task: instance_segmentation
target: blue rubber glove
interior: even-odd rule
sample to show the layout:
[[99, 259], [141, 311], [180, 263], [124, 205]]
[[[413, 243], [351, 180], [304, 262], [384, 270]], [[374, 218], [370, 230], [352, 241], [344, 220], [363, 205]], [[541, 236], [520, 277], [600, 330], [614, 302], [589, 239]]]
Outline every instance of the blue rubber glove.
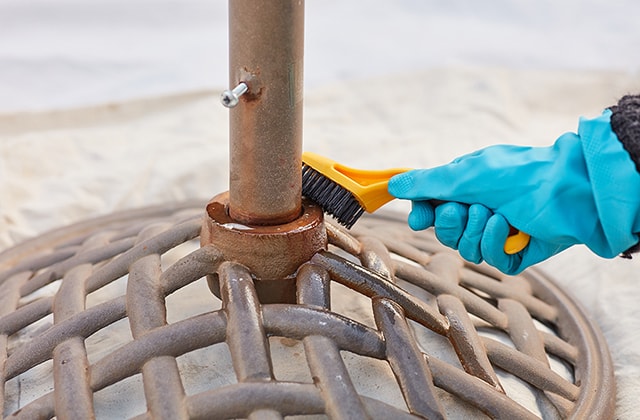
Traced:
[[[598, 119], [580, 119], [578, 134], [565, 133], [551, 147], [493, 146], [459, 158], [447, 165], [431, 169], [414, 170], [391, 178], [388, 191], [395, 197], [412, 200], [412, 209], [408, 221], [412, 229], [419, 230], [434, 226], [437, 238], [446, 245], [458, 250], [463, 258], [476, 263], [485, 261], [507, 274], [515, 274], [575, 244], [584, 244], [596, 254], [610, 259], [637, 243], [640, 230], [640, 177], [631, 159], [611, 129], [610, 122], [611, 111], [606, 110]], [[504, 254], [503, 246], [509, 232], [509, 224], [532, 237], [529, 244], [523, 251], [513, 255]], [[434, 208], [427, 200], [436, 199], [448, 202]]]

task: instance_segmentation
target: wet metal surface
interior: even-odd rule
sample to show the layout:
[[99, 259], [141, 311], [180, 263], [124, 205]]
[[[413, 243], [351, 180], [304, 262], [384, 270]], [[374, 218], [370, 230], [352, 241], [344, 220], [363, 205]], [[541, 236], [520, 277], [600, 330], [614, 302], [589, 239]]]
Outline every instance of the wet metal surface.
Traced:
[[[506, 277], [488, 267], [468, 264], [437, 244], [430, 232], [411, 232], [401, 220], [385, 216], [366, 216], [352, 232], [327, 224], [330, 246], [299, 266], [294, 278], [296, 302], [271, 304], [261, 303], [250, 268], [228, 259], [213, 244], [198, 248], [203, 204], [122, 213], [54, 231], [0, 254], [0, 375], [2, 415], [7, 418], [108, 418], [112, 412], [104, 401], [109, 390], [138, 379], [141, 383], [140, 400], [128, 416], [140, 419], [280, 418], [292, 415], [327, 415], [331, 418], [467, 418], [471, 415], [498, 418], [613, 418], [615, 392], [611, 363], [603, 337], [581, 309], [550, 280], [532, 269], [519, 277]], [[227, 349], [230, 379], [203, 381], [195, 392], [183, 360], [189, 355], [214, 353], [221, 346]], [[213, 275], [218, 276], [221, 296], [204, 295], [205, 308], [173, 321], [173, 296]], [[286, 359], [287, 366], [297, 364], [307, 375], [296, 379], [281, 377], [275, 338], [301, 354]], [[397, 389], [397, 402], [387, 395], [363, 392], [361, 372], [377, 372], [381, 363], [389, 373], [373, 375], [367, 380], [377, 385], [391, 381]], [[118, 326], [126, 330], [120, 343], [92, 345], [93, 337]], [[197, 370], [210, 373], [212, 379], [225, 374], [218, 352]], [[526, 384], [533, 397], [533, 407], [515, 396], [512, 383]], [[32, 382], [42, 381], [41, 392], [28, 397], [15, 386], [18, 380], [24, 392]], [[358, 300], [365, 303], [355, 312], [345, 311], [345, 306]], [[168, 256], [194, 241], [196, 245], [178, 255]], [[363, 365], [356, 369], [353, 356]], [[95, 302], [96, 295], [109, 297]]]

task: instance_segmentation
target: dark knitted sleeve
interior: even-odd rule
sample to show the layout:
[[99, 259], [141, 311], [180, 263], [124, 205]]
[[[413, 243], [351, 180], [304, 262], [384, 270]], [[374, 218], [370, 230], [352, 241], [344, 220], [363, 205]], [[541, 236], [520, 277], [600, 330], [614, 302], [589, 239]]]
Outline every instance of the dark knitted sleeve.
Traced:
[[611, 125], [612, 129], [619, 139], [635, 164], [637, 172], [640, 172], [640, 95], [627, 95], [619, 100], [618, 104], [609, 108], [612, 112], [611, 119]]
[[[635, 164], [636, 169], [640, 174], [640, 95], [627, 95], [619, 100], [618, 104], [609, 108], [612, 112], [611, 119], [611, 125], [612, 129]], [[640, 242], [624, 252], [621, 257], [631, 258], [631, 254], [640, 251]]]

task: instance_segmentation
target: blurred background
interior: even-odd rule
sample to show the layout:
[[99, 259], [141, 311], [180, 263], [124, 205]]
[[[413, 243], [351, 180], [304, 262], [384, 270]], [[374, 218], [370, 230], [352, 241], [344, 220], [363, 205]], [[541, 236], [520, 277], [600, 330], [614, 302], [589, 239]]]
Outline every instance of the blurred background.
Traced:
[[[342, 80], [358, 79], [419, 69], [467, 66], [495, 66], [522, 69], [618, 70], [636, 72], [640, 67], [640, 27], [637, 23], [640, 3], [629, 0], [537, 0], [495, 0], [480, 2], [469, 0], [436, 1], [432, 0], [311, 0], [306, 2], [306, 87], [310, 88]], [[90, 2], [75, 0], [6, 0], [0, 3], [0, 113], [10, 113], [76, 107], [137, 98], [221, 88], [227, 85], [227, 2], [223, 0], [97, 0]]]

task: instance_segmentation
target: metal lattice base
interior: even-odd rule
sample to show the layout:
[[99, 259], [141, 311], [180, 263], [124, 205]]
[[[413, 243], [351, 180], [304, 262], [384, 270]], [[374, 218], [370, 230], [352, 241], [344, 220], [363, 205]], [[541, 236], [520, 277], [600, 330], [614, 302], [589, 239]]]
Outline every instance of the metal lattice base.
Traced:
[[[278, 418], [289, 416], [326, 414], [332, 418], [432, 418], [482, 416], [501, 418], [606, 418], [612, 416], [615, 393], [610, 359], [603, 338], [572, 300], [534, 269], [519, 277], [507, 277], [487, 267], [467, 264], [437, 244], [430, 232], [410, 232], [403, 221], [392, 217], [365, 217], [351, 233], [327, 222], [330, 250], [316, 254], [297, 274], [297, 304], [259, 304], [251, 274], [244, 266], [224, 260], [215, 246], [198, 247], [204, 205], [187, 204], [173, 208], [154, 208], [126, 212], [57, 230], [0, 254], [0, 358], [4, 416], [23, 418], [169, 418]], [[218, 273], [221, 300], [207, 291], [206, 276]]]

